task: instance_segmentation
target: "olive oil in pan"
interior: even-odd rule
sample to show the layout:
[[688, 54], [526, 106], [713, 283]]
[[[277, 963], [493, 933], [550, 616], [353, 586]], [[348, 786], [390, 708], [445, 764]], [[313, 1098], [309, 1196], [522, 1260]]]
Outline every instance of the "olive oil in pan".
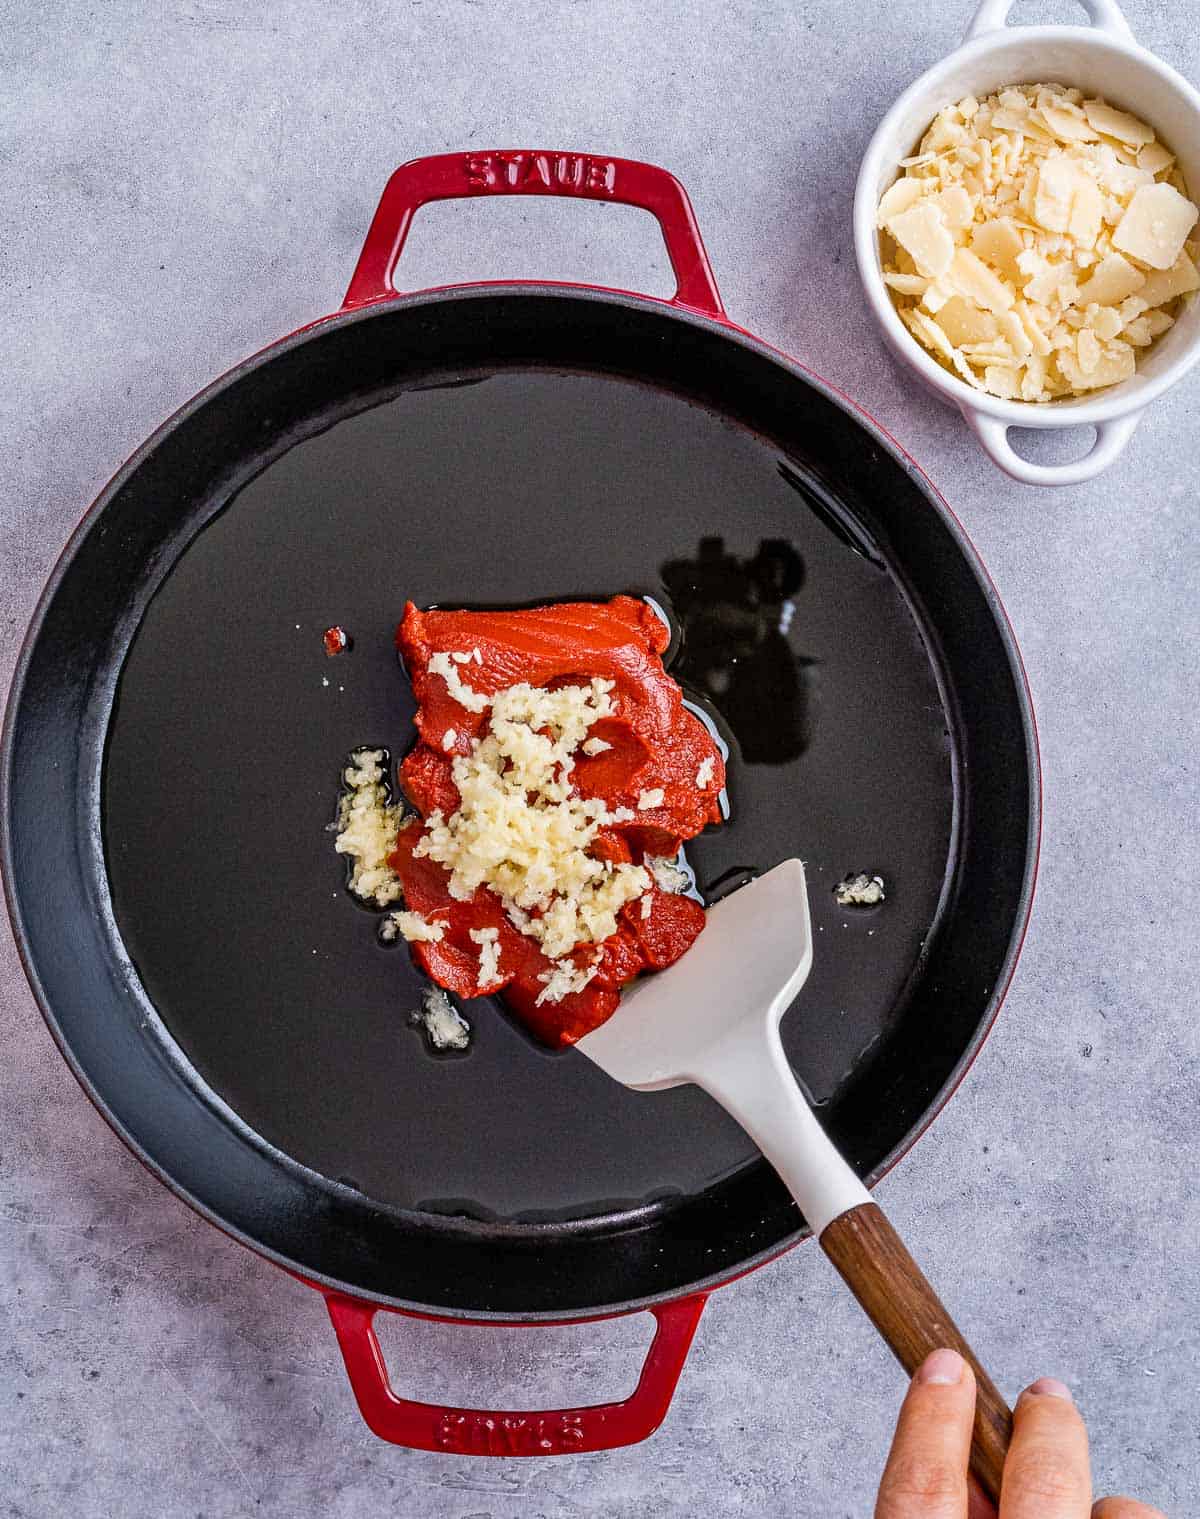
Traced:
[[[729, 821], [688, 843], [688, 859], [707, 898], [793, 854], [807, 865], [816, 952], [812, 976], [782, 1030], [794, 1067], [835, 1116], [844, 1079], [895, 1018], [937, 907], [949, 863], [954, 802], [950, 744], [933, 659], [902, 590], [870, 543], [870, 504], [831, 497], [800, 457], [678, 395], [611, 376], [510, 370], [468, 386], [405, 392], [307, 437], [270, 462], [186, 548], [151, 602], [125, 665], [105, 765], [103, 816], [113, 900], [124, 940], [153, 1002], [200, 1076], [272, 1145], [324, 1177], [352, 1177], [379, 1207], [439, 1205], [488, 1217], [585, 1217], [703, 1190], [756, 1156], [747, 1136], [697, 1090], [631, 1094], [575, 1054], [542, 1050], [496, 1007], [466, 1004], [474, 1048], [457, 1061], [430, 1059], [404, 1022], [425, 984], [406, 953], [381, 950], [350, 897], [327, 830], [339, 763], [368, 737], [396, 759], [412, 742], [412, 698], [392, 641], [404, 605], [524, 605], [633, 592], [654, 597], [679, 630], [672, 671], [728, 743]], [[850, 916], [833, 903], [833, 884], [868, 863], [889, 882], [880, 911]], [[337, 623], [354, 630], [355, 652], [327, 688], [330, 665], [316, 632]]]

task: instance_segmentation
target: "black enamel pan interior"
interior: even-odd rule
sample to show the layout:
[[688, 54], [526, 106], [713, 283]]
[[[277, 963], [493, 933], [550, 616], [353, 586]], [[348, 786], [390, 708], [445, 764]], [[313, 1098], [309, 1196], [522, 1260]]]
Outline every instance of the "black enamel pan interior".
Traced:
[[[616, 1087], [579, 1054], [543, 1051], [491, 1003], [467, 1004], [475, 1041], [466, 1056], [435, 1056], [407, 1020], [422, 987], [404, 949], [379, 945], [372, 916], [348, 897], [329, 831], [345, 754], [363, 743], [400, 755], [412, 738], [412, 702], [391, 642], [403, 603], [496, 605], [636, 592], [655, 596], [681, 629], [672, 666], [687, 690], [716, 716], [730, 745], [730, 822], [690, 848], [700, 885], [711, 897], [793, 853], [805, 860], [811, 888], [817, 963], [783, 1030], [789, 1054], [835, 1139], [865, 1177], [877, 1177], [936, 1112], [983, 1040], [1011, 971], [1029, 907], [1038, 824], [1035, 739], [1019, 661], [998, 600], [956, 523], [924, 478], [874, 426], [803, 370], [726, 324], [635, 297], [525, 285], [406, 298], [334, 319], [252, 358], [175, 415], [112, 482], [77, 531], [41, 603], [17, 673], [6, 726], [4, 864], [12, 914], [30, 978], [62, 1049], [105, 1116], [164, 1181], [224, 1229], [309, 1279], [394, 1305], [465, 1316], [567, 1317], [660, 1300], [737, 1273], [800, 1238], [803, 1219], [742, 1132], [695, 1089], [640, 1096]], [[887, 901], [869, 911], [839, 908], [832, 887], [860, 869], [885, 877]], [[353, 650], [329, 659], [320, 633], [334, 623], [351, 632]]]

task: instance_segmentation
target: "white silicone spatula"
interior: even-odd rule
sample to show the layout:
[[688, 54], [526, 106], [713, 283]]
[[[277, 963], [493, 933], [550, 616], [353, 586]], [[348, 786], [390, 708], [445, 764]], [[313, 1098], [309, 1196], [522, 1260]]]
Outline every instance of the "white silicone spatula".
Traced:
[[825, 1133], [794, 1078], [779, 1037], [779, 1022], [808, 977], [814, 953], [804, 870], [799, 860], [789, 860], [712, 907], [705, 929], [688, 953], [669, 969], [635, 983], [612, 1018], [576, 1046], [613, 1078], [632, 1088], [649, 1091], [691, 1082], [701, 1086], [743, 1126], [787, 1185], [815, 1236], [885, 1340], [910, 1375], [932, 1350], [951, 1346], [971, 1361], [979, 1385], [971, 1470], [993, 1501], [998, 1501], [1002, 1468], [1011, 1432], [1011, 1412], [887, 1219]]

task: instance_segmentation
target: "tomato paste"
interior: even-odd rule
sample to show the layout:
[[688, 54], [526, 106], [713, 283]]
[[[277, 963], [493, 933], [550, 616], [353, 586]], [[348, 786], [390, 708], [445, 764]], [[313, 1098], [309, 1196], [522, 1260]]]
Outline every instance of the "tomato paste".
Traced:
[[[480, 700], [522, 683], [545, 689], [588, 685], [595, 677], [611, 683], [611, 711], [589, 727], [588, 738], [601, 742], [575, 751], [570, 794], [603, 801], [609, 815], [587, 849], [592, 858], [617, 864], [675, 857], [682, 842], [719, 820], [725, 765], [706, 726], [682, 704], [681, 690], [661, 664], [670, 634], [646, 602], [622, 595], [602, 604], [575, 603], [499, 612], [421, 610], [409, 603], [396, 635], [418, 704], [418, 742], [400, 767], [400, 784], [421, 818], [401, 828], [390, 862], [402, 883], [406, 909], [441, 927], [440, 940], [411, 943], [412, 953], [435, 982], [465, 997], [480, 994], [480, 931], [495, 930], [497, 978], [485, 991], [498, 991], [535, 1036], [552, 1047], [573, 1043], [607, 1019], [618, 1005], [620, 988], [640, 973], [669, 966], [686, 951], [704, 926], [704, 909], [692, 898], [662, 890], [658, 884], [620, 908], [617, 930], [601, 942], [580, 942], [569, 953], [575, 966], [595, 969], [589, 984], [552, 1002], [543, 995], [548, 974], [563, 961], [550, 961], [536, 938], [520, 929], [487, 884], [463, 902], [450, 894], [448, 869], [417, 851], [433, 813], [449, 818], [461, 803], [452, 767], [490, 728], [490, 702]], [[449, 676], [429, 668], [457, 654], [460, 661]]]

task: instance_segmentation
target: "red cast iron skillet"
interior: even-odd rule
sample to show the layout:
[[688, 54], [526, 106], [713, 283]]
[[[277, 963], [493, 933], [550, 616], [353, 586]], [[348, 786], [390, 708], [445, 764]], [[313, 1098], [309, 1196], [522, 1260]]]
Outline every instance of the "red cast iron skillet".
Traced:
[[[914, 462], [846, 397], [726, 319], [684, 190], [661, 168], [580, 154], [448, 154], [406, 165], [388, 182], [342, 310], [252, 357], [182, 408], [127, 463], [80, 522], [42, 597], [15, 674], [3, 740], [3, 866], [9, 906], [28, 977], [62, 1052], [102, 1115], [161, 1180], [212, 1222], [325, 1293], [361, 1410], [378, 1435], [419, 1448], [517, 1455], [606, 1448], [644, 1438], [663, 1418], [707, 1292], [795, 1244], [806, 1231], [792, 1200], [738, 1128], [695, 1089], [641, 1096], [617, 1087], [579, 1055], [541, 1050], [495, 1006], [467, 1005], [475, 1040], [465, 1056], [435, 1056], [406, 1018], [422, 987], [405, 950], [379, 945], [372, 917], [348, 897], [329, 831], [345, 754], [367, 742], [398, 756], [412, 739], [412, 700], [391, 646], [402, 603], [506, 605], [628, 592], [652, 595], [674, 624], [671, 669], [728, 741], [731, 820], [689, 847], [708, 900], [792, 853], [805, 859], [812, 892], [817, 965], [784, 1029], [789, 1055], [839, 1146], [869, 1181], [893, 1165], [947, 1099], [984, 1039], [1012, 972], [1030, 907], [1040, 817], [1035, 728], [1017, 649], [995, 591], [954, 517]], [[447, 1319], [525, 1325], [651, 1310], [659, 1327], [636, 1391], [627, 1402], [539, 1415], [435, 1408], [394, 1395], [370, 1324], [378, 1307]], [[392, 275], [414, 212], [429, 200], [491, 194], [549, 194], [640, 206], [658, 217], [679, 288], [671, 301], [593, 287], [510, 282], [397, 295]], [[832, 887], [858, 869], [883, 873], [888, 900], [869, 912], [839, 908]], [[354, 650], [328, 659], [320, 632], [340, 622]]]

